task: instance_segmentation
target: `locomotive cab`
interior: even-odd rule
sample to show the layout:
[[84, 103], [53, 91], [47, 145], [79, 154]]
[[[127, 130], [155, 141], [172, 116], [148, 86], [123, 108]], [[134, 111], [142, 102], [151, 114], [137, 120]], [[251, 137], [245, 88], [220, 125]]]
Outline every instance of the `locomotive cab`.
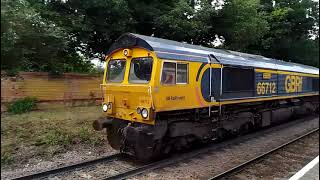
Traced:
[[[102, 108], [107, 118], [102, 120], [96, 120], [93, 125], [95, 130], [107, 129], [107, 136], [109, 143], [113, 148], [135, 156], [139, 156], [139, 159], [150, 159], [154, 154], [154, 149], [147, 148], [154, 143], [154, 138], [152, 134], [146, 132], [154, 132], [155, 119], [154, 92], [153, 88], [155, 81], [159, 80], [160, 76], [156, 71], [159, 67], [160, 63], [156, 56], [152, 51], [139, 47], [131, 47], [129, 48], [118, 48], [106, 57], [106, 66], [102, 84], [103, 96]], [[133, 147], [126, 146], [129, 144], [135, 146]], [[138, 153], [136, 149], [142, 149]], [[149, 135], [146, 137], [145, 133]], [[144, 132], [143, 136], [141, 132]]]
[[106, 66], [102, 84], [103, 94], [102, 110], [106, 113], [107, 117], [125, 120], [133, 122], [139, 122], [147, 124], [154, 124], [153, 100], [152, 95], [152, 85], [154, 82], [155, 71], [157, 63], [157, 58], [150, 52], [141, 48], [133, 48], [129, 49], [119, 49], [107, 57], [106, 58]]

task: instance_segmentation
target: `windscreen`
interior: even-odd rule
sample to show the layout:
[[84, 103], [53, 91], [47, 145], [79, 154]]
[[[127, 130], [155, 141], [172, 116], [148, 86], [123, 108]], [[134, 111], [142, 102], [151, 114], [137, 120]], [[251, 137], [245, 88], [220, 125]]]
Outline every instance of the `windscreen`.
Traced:
[[126, 60], [119, 59], [117, 60], [110, 60], [108, 64], [107, 71], [107, 81], [110, 82], [122, 82], [124, 78], [125, 69], [126, 65]]
[[150, 82], [152, 70], [153, 60], [151, 57], [143, 57], [141, 58], [133, 58], [131, 61], [129, 78], [129, 82], [132, 83], [139, 83], [141, 84]]

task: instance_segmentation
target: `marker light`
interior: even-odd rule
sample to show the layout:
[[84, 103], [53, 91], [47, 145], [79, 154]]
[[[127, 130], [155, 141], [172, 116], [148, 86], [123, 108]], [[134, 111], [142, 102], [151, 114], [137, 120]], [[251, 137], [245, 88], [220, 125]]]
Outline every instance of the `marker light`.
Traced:
[[136, 113], [141, 114], [141, 110], [138, 106], [137, 111], [138, 112]]
[[141, 112], [141, 116], [146, 119], [148, 116], [148, 110], [144, 108], [143, 108]]
[[109, 110], [110, 109], [111, 109], [112, 106], [110, 102], [107, 106]]
[[102, 108], [105, 113], [108, 109], [108, 106], [105, 104], [103, 104]]

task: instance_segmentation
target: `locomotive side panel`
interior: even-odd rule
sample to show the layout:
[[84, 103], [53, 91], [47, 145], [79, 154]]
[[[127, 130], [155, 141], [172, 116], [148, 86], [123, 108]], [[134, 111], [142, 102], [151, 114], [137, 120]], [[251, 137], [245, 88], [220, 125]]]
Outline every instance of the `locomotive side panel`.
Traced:
[[242, 99], [255, 96], [254, 95], [254, 69], [250, 67], [235, 67], [229, 66], [223, 68], [222, 85], [222, 94], [221, 99], [223, 100], [238, 99]]
[[318, 75], [302, 73], [264, 69], [254, 69], [254, 73], [250, 74], [250, 71], [249, 67], [224, 67], [223, 80], [221, 100], [222, 104], [231, 104], [247, 102], [252, 102], [269, 100], [280, 99], [294, 98], [304, 96], [317, 95], [319, 92], [319, 77]]
[[[153, 93], [155, 108], [156, 112], [166, 111], [191, 108], [191, 106], [198, 106], [199, 104], [194, 103], [196, 100], [194, 95], [197, 87], [195, 84], [194, 74], [196, 74], [195, 68], [196, 70], [200, 65], [200, 63], [196, 63], [183, 61], [168, 60], [164, 60], [160, 60], [161, 67], [159, 68], [157, 73], [160, 75], [159, 80], [156, 81], [153, 89]], [[186, 68], [183, 75], [179, 75], [179, 66], [185, 66]], [[180, 71], [181, 74], [183, 73]]]
[[255, 87], [256, 93], [255, 91], [255, 96], [295, 96], [304, 95], [310, 93], [316, 93], [320, 90], [316, 87], [318, 87], [318, 83], [319, 79], [317, 75], [297, 73], [293, 72], [275, 71], [270, 70], [256, 69], [255, 72]]
[[279, 95], [293, 95], [309, 92], [307, 91], [311, 89], [308, 86], [308, 77], [304, 76], [297, 75], [291, 74], [281, 74], [277, 75], [279, 76], [278, 84], [279, 82]]
[[[220, 82], [221, 76], [221, 68], [211, 68], [206, 68], [203, 73], [199, 80], [201, 84], [201, 96], [202, 96], [204, 101], [206, 101], [206, 103], [210, 103], [211, 102], [211, 98], [212, 97], [215, 99], [212, 99], [214, 103], [220, 99], [220, 86], [221, 80]], [[211, 96], [210, 98], [210, 71], [211, 69]], [[207, 66], [209, 67], [209, 65]]]
[[[155, 107], [155, 111], [159, 112], [177, 110], [183, 110], [200, 108], [207, 107], [211, 104], [212, 105], [217, 105], [218, 102], [211, 102], [209, 97], [210, 93], [210, 67], [212, 68], [211, 75], [211, 87], [212, 95], [215, 99], [219, 98], [220, 80], [220, 64], [211, 64], [205, 63], [180, 61], [176, 60], [160, 59], [161, 63], [161, 67], [159, 68], [157, 73], [160, 74], [161, 78], [155, 82], [153, 90], [154, 101]], [[186, 82], [178, 83], [179, 75], [179, 70], [178, 66], [181, 65], [187, 65], [187, 75], [188, 77]], [[171, 68], [167, 68], [168, 70], [164, 70], [164, 63], [167, 63], [167, 66], [172, 66]]]
[[278, 74], [267, 72], [260, 72], [256, 70], [255, 73], [255, 96], [274, 96], [278, 94]]

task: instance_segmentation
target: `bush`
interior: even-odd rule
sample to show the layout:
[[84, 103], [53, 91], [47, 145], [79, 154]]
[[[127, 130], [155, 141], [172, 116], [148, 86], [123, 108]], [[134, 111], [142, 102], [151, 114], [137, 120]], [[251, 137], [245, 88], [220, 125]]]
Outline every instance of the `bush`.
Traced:
[[102, 143], [103, 141], [103, 139], [95, 134], [93, 130], [90, 128], [87, 127], [83, 127], [81, 128], [77, 131], [75, 136], [79, 138], [80, 140], [80, 142], [85, 143], [92, 145], [98, 145]]
[[19, 71], [20, 70], [16, 69], [12, 68], [13, 69], [9, 69], [5, 71], [7, 76], [8, 76], [12, 77], [17, 75]]
[[47, 145], [52, 146], [59, 145], [63, 146], [66, 145], [70, 145], [72, 141], [72, 137], [69, 133], [64, 130], [57, 127], [53, 128], [49, 128], [46, 132], [44, 132], [42, 136], [38, 137], [36, 141], [37, 141], [36, 145]]
[[26, 98], [18, 100], [9, 105], [8, 109], [8, 113], [9, 112], [16, 114], [20, 114], [28, 112], [32, 110], [36, 107], [36, 98], [30, 97], [26, 97]]
[[1, 153], [1, 165], [8, 165], [12, 163], [14, 159], [13, 156], [8, 155], [10, 154], [5, 153]]

